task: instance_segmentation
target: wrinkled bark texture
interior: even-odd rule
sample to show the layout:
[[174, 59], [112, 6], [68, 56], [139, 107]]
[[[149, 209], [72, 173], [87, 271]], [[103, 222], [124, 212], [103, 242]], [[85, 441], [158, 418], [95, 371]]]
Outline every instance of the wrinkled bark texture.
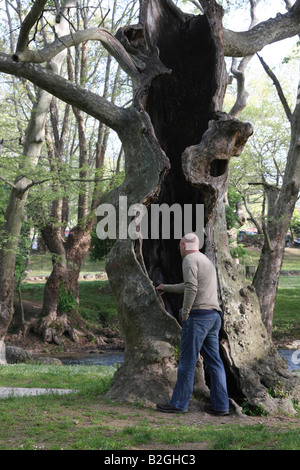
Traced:
[[[246, 398], [251, 406], [262, 405], [269, 412], [283, 410], [294, 413], [290, 399], [271, 398], [266, 389], [280, 383], [291, 396], [299, 394], [299, 384], [288, 371], [273, 345], [261, 320], [258, 302], [254, 289], [241, 276], [231, 258], [228, 249], [223, 197], [228, 179], [228, 163], [231, 156], [238, 156], [252, 132], [250, 124], [244, 124], [220, 112], [226, 87], [226, 76], [223, 55], [221, 19], [223, 11], [212, 1], [202, 2], [205, 8], [205, 16], [185, 17], [170, 2], [153, 0], [141, 2], [140, 24], [120, 30], [117, 36], [131, 54], [142, 61], [140, 86], [137, 90], [125, 132], [120, 131], [126, 158], [126, 175], [124, 184], [109, 198], [117, 203], [119, 195], [128, 195], [128, 204], [140, 202], [147, 204], [155, 203], [205, 205], [205, 242], [202, 250], [215, 264], [218, 272], [220, 301], [224, 314], [224, 326], [220, 339], [220, 347], [226, 370], [230, 397], [240, 404]], [[156, 294], [155, 285], [182, 282], [181, 261], [177, 248], [179, 240], [146, 240], [140, 241], [118, 240], [108, 256], [107, 273], [115, 296], [126, 343], [125, 361], [115, 375], [109, 397], [117, 400], [140, 401], [151, 404], [170, 398], [176, 378], [177, 357], [181, 330], [176, 317], [182, 298], [164, 294], [163, 301]], [[195, 377], [195, 396], [207, 396], [209, 383], [200, 360]]]

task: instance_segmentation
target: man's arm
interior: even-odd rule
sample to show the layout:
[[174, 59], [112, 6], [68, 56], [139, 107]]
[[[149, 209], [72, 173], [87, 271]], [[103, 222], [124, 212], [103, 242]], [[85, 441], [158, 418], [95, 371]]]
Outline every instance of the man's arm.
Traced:
[[186, 321], [192, 308], [198, 291], [198, 287], [197, 270], [189, 266], [188, 266], [183, 269], [184, 287], [184, 295], [182, 311], [182, 321]]
[[184, 292], [185, 284], [183, 283], [179, 283], [181, 284], [161, 284], [155, 288], [157, 289], [160, 294], [162, 294], [165, 292], [181, 294], [185, 293]]

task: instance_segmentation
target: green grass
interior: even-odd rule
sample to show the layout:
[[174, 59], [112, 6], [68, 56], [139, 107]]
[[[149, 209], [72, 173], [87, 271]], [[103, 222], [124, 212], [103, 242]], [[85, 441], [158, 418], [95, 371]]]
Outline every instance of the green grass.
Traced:
[[295, 419], [289, 423], [276, 421], [271, 424], [236, 420], [231, 423], [223, 424], [218, 419], [212, 424], [195, 423], [187, 424], [184, 415], [164, 415], [151, 408], [142, 408], [137, 405], [121, 405], [105, 400], [103, 396], [110, 384], [115, 368], [94, 366], [56, 366], [15, 364], [0, 367], [0, 386], [14, 386], [23, 385], [41, 387], [73, 388], [80, 391], [65, 395], [41, 395], [33, 397], [10, 397], [0, 400], [0, 450], [106, 450], [141, 449], [145, 447], [149, 449], [180, 449], [245, 450], [266, 450], [270, 449], [287, 450], [299, 450], [300, 446], [299, 426]]
[[[30, 263], [28, 267], [30, 271], [28, 276], [45, 276], [50, 274], [52, 270], [52, 263], [51, 254], [48, 252], [44, 253], [33, 253], [30, 257]], [[104, 270], [105, 266], [105, 260], [97, 261], [92, 261], [88, 255], [83, 263], [81, 271], [82, 275], [89, 273], [98, 273]]]
[[282, 269], [285, 270], [300, 270], [300, 249], [298, 248], [286, 248], [285, 251], [284, 256]]
[[35, 365], [31, 364], [11, 364], [7, 366], [0, 367], [0, 386], [14, 387], [43, 388], [66, 388], [87, 391], [91, 385], [99, 384], [99, 393], [105, 389], [106, 390], [117, 367], [111, 366], [81, 366], [77, 365], [71, 366], [58, 366], [39, 364]]
[[279, 339], [287, 335], [296, 339], [300, 339], [300, 276], [282, 276], [279, 280], [279, 284], [275, 303], [273, 325], [273, 336], [275, 339]]
[[117, 312], [114, 299], [112, 295], [101, 292], [102, 287], [106, 286], [108, 281], [83, 281], [79, 283], [80, 305], [80, 313], [84, 319], [92, 322], [96, 322], [100, 320], [103, 326], [107, 326], [118, 327]]
[[[300, 270], [300, 248], [289, 248], [289, 247], [285, 249], [282, 267], [282, 270]], [[243, 261], [243, 265], [253, 265], [257, 266], [259, 261], [260, 253], [260, 249], [256, 247], [246, 247], [247, 254]]]
[[[282, 266], [282, 270], [285, 271], [295, 270], [300, 271], [300, 248], [285, 248]], [[257, 266], [259, 261], [260, 253], [260, 249], [255, 247], [247, 247], [247, 254], [242, 261], [245, 266], [252, 265]]]

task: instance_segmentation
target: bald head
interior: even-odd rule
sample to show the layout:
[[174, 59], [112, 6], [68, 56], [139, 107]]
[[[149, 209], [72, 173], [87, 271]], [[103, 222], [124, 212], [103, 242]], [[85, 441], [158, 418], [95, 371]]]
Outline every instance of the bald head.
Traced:
[[189, 252], [199, 251], [199, 240], [198, 236], [194, 233], [189, 233], [185, 235], [184, 236], [180, 242], [180, 247], [181, 255], [183, 256]]

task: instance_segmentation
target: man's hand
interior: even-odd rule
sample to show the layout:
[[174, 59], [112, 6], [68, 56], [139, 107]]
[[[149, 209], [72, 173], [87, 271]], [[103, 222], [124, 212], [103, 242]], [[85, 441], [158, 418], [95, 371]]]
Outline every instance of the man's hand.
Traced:
[[164, 284], [160, 284], [160, 285], [156, 287], [156, 289], [160, 295], [163, 295], [165, 292], [164, 288]]
[[179, 320], [182, 324], [182, 322], [187, 320], [189, 316], [188, 314], [184, 316], [183, 317], [182, 308], [180, 308], [179, 311]]

